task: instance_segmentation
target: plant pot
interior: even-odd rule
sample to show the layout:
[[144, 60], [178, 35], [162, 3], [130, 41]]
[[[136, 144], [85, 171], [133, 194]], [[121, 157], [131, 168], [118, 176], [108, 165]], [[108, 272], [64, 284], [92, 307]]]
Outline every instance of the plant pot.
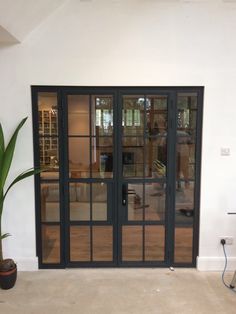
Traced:
[[5, 289], [10, 289], [14, 287], [17, 277], [17, 268], [15, 265], [15, 268], [11, 270], [7, 271], [0, 271], [0, 286], [1, 288], [7, 290]]

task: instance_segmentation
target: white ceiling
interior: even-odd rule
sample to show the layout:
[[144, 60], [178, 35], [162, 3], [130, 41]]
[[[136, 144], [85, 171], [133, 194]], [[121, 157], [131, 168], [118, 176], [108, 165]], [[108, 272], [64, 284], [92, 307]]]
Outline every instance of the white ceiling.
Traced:
[[68, 0], [0, 0], [0, 42], [20, 42], [35, 28], [45, 19], [51, 14]]

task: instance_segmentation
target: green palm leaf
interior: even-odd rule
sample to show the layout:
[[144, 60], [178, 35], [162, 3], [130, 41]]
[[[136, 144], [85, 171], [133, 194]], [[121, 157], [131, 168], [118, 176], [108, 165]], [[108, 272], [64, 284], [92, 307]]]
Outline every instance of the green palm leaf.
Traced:
[[8, 192], [11, 188], [13, 186], [18, 182], [24, 179], [33, 175], [39, 174], [39, 173], [43, 171], [41, 169], [37, 169], [31, 168], [23, 172], [15, 178], [8, 188], [7, 189], [3, 197], [3, 202]]
[[12, 236], [8, 233], [4, 233], [6, 234], [0, 235], [0, 240], [1, 240], [10, 236]]
[[1, 122], [0, 124], [0, 169], [2, 169], [2, 165], [4, 153], [5, 150], [4, 137]]
[[[19, 124], [11, 138], [2, 157], [1, 167], [0, 180], [0, 191], [2, 190], [6, 181], [7, 176], [9, 172], [9, 171], [12, 161], [15, 149], [16, 142], [18, 134], [19, 131], [26, 121], [27, 119], [27, 117], [23, 119]], [[4, 147], [3, 145], [4, 143], [2, 139], [2, 141], [2, 147]], [[2, 133], [2, 131], [0, 131], [1, 135]], [[3, 135], [0, 136], [3, 138]]]

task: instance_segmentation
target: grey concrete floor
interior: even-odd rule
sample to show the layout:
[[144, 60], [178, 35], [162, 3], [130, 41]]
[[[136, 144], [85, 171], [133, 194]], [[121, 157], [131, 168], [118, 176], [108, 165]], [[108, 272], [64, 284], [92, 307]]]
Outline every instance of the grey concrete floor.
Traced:
[[[223, 286], [220, 273], [210, 272], [200, 272], [194, 269], [176, 269], [172, 272], [168, 269], [142, 269], [125, 269], [80, 269], [58, 270], [47, 270], [35, 272], [19, 272], [16, 286], [10, 290], [0, 290], [0, 314], [49, 314], [79, 314], [89, 314], [148, 313], [175, 313], [188, 314], [193, 313], [236, 314], [236, 294]], [[230, 282], [234, 273], [226, 273], [226, 281]]]

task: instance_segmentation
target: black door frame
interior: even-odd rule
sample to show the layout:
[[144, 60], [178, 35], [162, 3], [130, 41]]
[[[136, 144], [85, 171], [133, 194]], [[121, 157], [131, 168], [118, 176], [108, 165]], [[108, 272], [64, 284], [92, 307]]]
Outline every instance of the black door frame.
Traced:
[[[86, 87], [64, 86], [31, 86], [32, 96], [33, 120], [34, 152], [34, 163], [35, 167], [39, 167], [39, 147], [38, 124], [38, 101], [37, 96], [39, 92], [56, 92], [58, 97], [59, 148], [60, 146], [59, 156], [61, 163], [65, 167], [60, 167], [60, 220], [61, 252], [61, 262], [58, 264], [44, 264], [42, 261], [42, 248], [40, 208], [40, 176], [36, 175], [35, 182], [36, 231], [37, 256], [39, 257], [39, 268], [91, 267], [112, 267], [116, 266], [123, 267], [165, 267], [169, 266], [188, 267], [196, 267], [196, 258], [198, 254], [200, 191], [201, 157], [202, 129], [203, 107], [203, 97], [204, 87], [197, 86], [187, 87]], [[168, 104], [168, 126], [173, 130], [168, 139], [168, 166], [169, 172], [167, 180], [168, 185], [167, 190], [167, 208], [171, 208], [171, 210], [166, 210], [167, 226], [173, 225], [166, 233], [165, 254], [165, 263], [152, 262], [138, 263], [121, 262], [120, 258], [116, 259], [121, 255], [121, 249], [120, 245], [113, 245], [113, 250], [114, 262], [110, 263], [104, 262], [89, 262], [77, 263], [68, 262], [69, 243], [68, 190], [68, 165], [67, 148], [65, 136], [67, 129], [67, 116], [65, 100], [66, 93], [79, 94], [105, 94], [114, 95], [114, 115], [119, 114], [113, 118], [121, 123], [121, 115], [115, 108], [115, 106], [120, 107], [120, 94], [137, 94], [154, 95], [165, 94], [170, 96]], [[174, 263], [174, 218], [175, 196], [175, 172], [176, 162], [175, 158], [176, 132], [177, 110], [176, 106], [177, 100], [177, 92], [193, 92], [198, 94], [196, 134], [196, 153], [194, 205], [193, 244], [193, 256], [192, 263]], [[121, 193], [120, 177], [114, 183], [114, 199], [113, 204], [114, 212], [119, 213], [117, 206]], [[121, 221], [116, 215], [113, 217], [114, 221], [113, 243], [121, 244], [118, 229]], [[114, 167], [118, 168], [121, 158], [117, 159], [118, 153], [117, 149], [119, 145], [115, 145], [114, 157]], [[121, 136], [117, 128], [114, 128], [115, 143], [119, 143]], [[85, 179], [86, 182], [90, 182], [90, 179]], [[50, 225], [54, 223], [46, 223]], [[45, 183], [49, 180], [44, 180]], [[48, 181], [53, 182], [53, 180]]]

